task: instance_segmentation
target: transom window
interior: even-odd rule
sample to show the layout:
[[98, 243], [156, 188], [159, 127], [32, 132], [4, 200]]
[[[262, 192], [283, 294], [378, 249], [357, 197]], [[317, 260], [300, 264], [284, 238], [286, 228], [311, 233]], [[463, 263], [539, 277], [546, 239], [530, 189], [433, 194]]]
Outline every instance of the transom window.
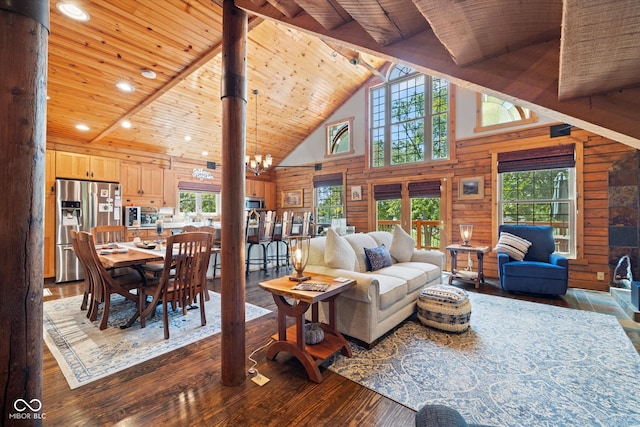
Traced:
[[537, 122], [538, 118], [534, 112], [526, 108], [491, 95], [478, 93], [477, 96], [477, 121], [475, 130], [476, 132], [513, 126]]
[[448, 81], [440, 78], [423, 75], [408, 67], [396, 64], [389, 72], [389, 81], [382, 85], [372, 88], [370, 94], [371, 107], [370, 114], [371, 167], [381, 167], [447, 159], [449, 155], [449, 99], [450, 91]]
[[326, 125], [327, 139], [326, 155], [329, 156], [349, 154], [354, 152], [352, 144], [351, 127], [352, 129], [353, 118], [347, 119], [332, 123]]

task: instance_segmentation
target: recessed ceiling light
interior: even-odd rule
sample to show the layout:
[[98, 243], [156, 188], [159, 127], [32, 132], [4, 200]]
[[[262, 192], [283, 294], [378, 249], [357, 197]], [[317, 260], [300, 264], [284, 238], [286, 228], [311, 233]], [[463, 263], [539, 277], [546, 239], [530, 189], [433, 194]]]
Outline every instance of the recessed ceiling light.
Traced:
[[207, 156], [209, 154], [208, 151], [203, 151], [202, 154], [203, 156]]
[[78, 124], [74, 127], [77, 127], [75, 128], [82, 131], [86, 131], [90, 130], [89, 126], [88, 126], [84, 124]]
[[124, 92], [125, 92], [129, 93], [134, 91], [135, 89], [130, 83], [122, 81], [123, 82], [119, 82], [116, 84], [117, 88]]
[[188, 142], [191, 141], [192, 138], [188, 135], [187, 134], [184, 138], [184, 140]]
[[142, 69], [141, 71], [141, 75], [146, 78], [149, 79], [154, 79], [156, 78], [156, 74], [154, 71], [147, 69]]
[[83, 9], [75, 4], [71, 3], [63, 2], [58, 2], [56, 5], [57, 9], [66, 16], [70, 18], [78, 21], [85, 22], [89, 20], [90, 18], [89, 14]]
[[129, 120], [123, 120], [121, 123], [121, 125], [122, 127], [127, 129], [131, 128], [132, 124]]

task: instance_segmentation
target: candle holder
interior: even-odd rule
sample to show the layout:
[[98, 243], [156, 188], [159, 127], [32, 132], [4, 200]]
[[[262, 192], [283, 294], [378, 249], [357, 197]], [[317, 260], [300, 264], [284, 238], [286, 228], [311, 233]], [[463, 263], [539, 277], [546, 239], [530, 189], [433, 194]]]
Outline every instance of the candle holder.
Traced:
[[310, 279], [310, 277], [303, 274], [305, 268], [308, 261], [310, 242], [310, 236], [297, 236], [295, 237], [290, 237], [289, 242], [291, 258], [291, 262], [294, 269], [297, 273], [295, 276], [289, 276], [289, 280], [300, 282], [302, 282]]
[[470, 246], [470, 241], [472, 236], [473, 226], [474, 225], [460, 225], [460, 235], [463, 242], [462, 245], [465, 246]]

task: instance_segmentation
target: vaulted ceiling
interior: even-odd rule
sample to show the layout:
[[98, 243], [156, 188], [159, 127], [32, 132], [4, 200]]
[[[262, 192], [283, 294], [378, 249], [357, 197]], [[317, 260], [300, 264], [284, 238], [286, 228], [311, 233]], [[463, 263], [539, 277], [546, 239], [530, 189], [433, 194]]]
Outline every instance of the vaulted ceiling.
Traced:
[[[272, 153], [276, 165], [387, 62], [401, 61], [427, 73], [446, 76], [455, 84], [516, 101], [535, 110], [630, 145], [640, 148], [640, 3], [634, 0], [591, 2], [576, 0], [483, 0], [471, 1], [419, 0], [236, 0], [236, 5], [250, 13], [248, 44], [247, 152]], [[52, 0], [49, 48], [48, 115], [48, 142], [55, 145], [79, 144], [106, 150], [142, 149], [150, 153], [194, 160], [221, 161], [220, 91], [222, 27], [222, 0], [77, 0], [92, 18], [86, 23], [73, 22], [56, 11], [56, 1]], [[136, 89], [131, 93], [120, 92], [114, 84], [128, 80]], [[140, 76], [143, 69], [154, 71], [157, 77], [152, 80]], [[87, 124], [89, 131], [77, 131], [75, 124]], [[133, 124], [128, 130], [120, 126], [125, 118]]]

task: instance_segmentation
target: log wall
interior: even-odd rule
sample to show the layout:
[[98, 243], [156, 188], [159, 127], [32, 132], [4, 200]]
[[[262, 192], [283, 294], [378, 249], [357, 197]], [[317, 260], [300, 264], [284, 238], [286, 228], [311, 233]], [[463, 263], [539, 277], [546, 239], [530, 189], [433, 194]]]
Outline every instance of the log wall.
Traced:
[[[585, 131], [574, 128], [570, 136], [550, 139], [548, 125], [536, 128], [456, 141], [456, 159], [436, 166], [408, 166], [388, 171], [380, 171], [367, 168], [365, 156], [345, 158], [324, 163], [321, 171], [303, 168], [278, 169], [275, 173], [275, 180], [278, 193], [278, 209], [280, 214], [282, 205], [281, 192], [285, 190], [304, 189], [304, 209], [313, 209], [313, 175], [346, 172], [345, 193], [345, 209], [348, 224], [356, 226], [356, 232], [370, 231], [374, 226], [374, 212], [369, 212], [370, 184], [379, 180], [400, 179], [413, 179], [423, 175], [427, 180], [436, 177], [451, 177], [447, 191], [451, 201], [451, 221], [445, 219], [443, 238], [448, 243], [459, 243], [458, 228], [460, 224], [474, 224], [472, 244], [495, 247], [497, 237], [494, 214], [494, 187], [491, 163], [493, 154], [505, 151], [572, 143], [583, 146], [583, 174], [577, 177], [582, 186], [582, 230], [577, 230], [582, 250], [576, 259], [570, 261], [570, 287], [607, 291], [611, 280], [611, 273], [608, 261], [608, 170], [614, 161], [634, 150], [628, 146]], [[458, 195], [458, 181], [460, 177], [484, 177], [484, 198], [476, 200], [459, 200]], [[497, 266], [495, 253], [491, 252], [485, 256], [484, 272], [487, 277], [497, 278]], [[362, 201], [350, 201], [350, 186], [362, 185]], [[596, 272], [605, 272], [605, 281], [596, 281]]]

